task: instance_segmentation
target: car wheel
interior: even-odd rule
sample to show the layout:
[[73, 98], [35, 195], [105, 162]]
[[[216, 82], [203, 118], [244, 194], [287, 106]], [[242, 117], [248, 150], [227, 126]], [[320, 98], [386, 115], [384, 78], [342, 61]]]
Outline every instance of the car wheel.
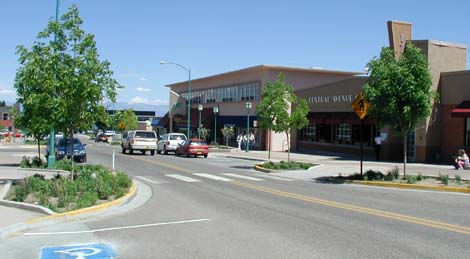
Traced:
[[176, 156], [178, 156], [179, 158], [180, 154], [178, 150], [175, 152]]
[[150, 152], [151, 156], [154, 156], [155, 154], [155, 150], [151, 150]]
[[166, 147], [164, 147], [164, 154], [167, 155], [168, 155], [168, 150], [167, 152]]
[[155, 151], [158, 153], [156, 154], [161, 154], [161, 151], [159, 150]]
[[187, 150], [185, 153], [186, 157], [189, 157], [189, 152]]
[[204, 158], [207, 158], [209, 156], [206, 154], [205, 153]]
[[133, 151], [132, 147], [129, 148], [129, 153], [132, 154], [133, 154], [134, 149]]
[[123, 146], [122, 148], [122, 153], [125, 154], [126, 152], [126, 150]]

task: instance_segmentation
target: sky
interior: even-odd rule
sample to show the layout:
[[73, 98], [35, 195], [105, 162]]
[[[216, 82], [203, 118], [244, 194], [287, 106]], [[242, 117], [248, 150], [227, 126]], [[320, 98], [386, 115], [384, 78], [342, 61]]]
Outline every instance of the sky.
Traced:
[[[430, 39], [470, 45], [469, 19], [470, 0], [413, 1], [407, 0], [385, 1], [376, 0], [350, 1], [331, 0], [327, 1], [299, 0], [185, 0], [138, 0], [61, 0], [59, 14], [64, 14], [71, 5], [76, 4], [84, 21], [82, 28], [88, 33], [94, 34], [101, 60], [108, 60], [114, 73], [114, 78], [126, 88], [118, 91], [118, 102], [130, 104], [168, 105], [169, 93], [166, 85], [187, 80], [188, 73], [175, 65], [160, 65], [161, 60], [170, 61], [191, 69], [193, 78], [199, 78], [262, 64], [308, 68], [313, 67], [335, 70], [362, 72], [369, 61], [380, 53], [381, 48], [388, 45], [387, 20], [410, 21], [413, 25], [413, 39]], [[17, 45], [31, 46], [39, 33], [55, 15], [56, 0], [0, 0], [0, 99], [12, 104], [16, 99], [14, 80], [18, 65], [18, 57], [15, 53]]]

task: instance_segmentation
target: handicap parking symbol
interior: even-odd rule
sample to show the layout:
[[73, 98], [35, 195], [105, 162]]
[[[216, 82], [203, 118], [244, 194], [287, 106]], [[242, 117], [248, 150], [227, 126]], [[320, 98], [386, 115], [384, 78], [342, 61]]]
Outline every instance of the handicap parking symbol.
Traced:
[[104, 244], [85, 244], [81, 245], [60, 246], [52, 247], [43, 247], [41, 250], [41, 255], [40, 259], [108, 259], [117, 258], [117, 254], [110, 245]]

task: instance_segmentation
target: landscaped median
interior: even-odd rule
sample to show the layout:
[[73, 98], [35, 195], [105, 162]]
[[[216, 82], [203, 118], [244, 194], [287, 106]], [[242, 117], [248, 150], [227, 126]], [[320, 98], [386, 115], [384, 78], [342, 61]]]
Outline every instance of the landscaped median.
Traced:
[[264, 163], [255, 165], [255, 170], [261, 171], [262, 172], [269, 173], [276, 172], [282, 170], [290, 170], [288, 171], [295, 170], [307, 170], [313, 167], [319, 165], [317, 164], [298, 162], [295, 161], [285, 162], [284, 161], [276, 162], [269, 161]]
[[409, 189], [429, 190], [466, 193], [470, 193], [470, 181], [464, 180], [458, 175], [452, 178], [447, 175], [432, 176], [420, 175], [407, 175], [405, 178], [400, 176], [398, 168], [396, 168], [383, 175], [381, 172], [372, 170], [366, 171], [364, 175], [357, 174], [346, 176], [334, 176], [317, 178], [318, 182], [342, 184], [343, 183], [349, 183], [374, 186]]
[[75, 166], [73, 181], [70, 176], [70, 163], [69, 161], [59, 161], [55, 169], [69, 171], [66, 175], [57, 173], [52, 178], [48, 179], [42, 174], [38, 173], [33, 176], [18, 180], [13, 183], [5, 197], [10, 203], [15, 202], [25, 204], [31, 204], [32, 207], [39, 205], [48, 209], [43, 211], [56, 217], [60, 217], [60, 214], [73, 215], [89, 212], [95, 212], [113, 206], [120, 204], [135, 194], [136, 190], [136, 186], [128, 176], [121, 172], [113, 172], [101, 165], [85, 165]]

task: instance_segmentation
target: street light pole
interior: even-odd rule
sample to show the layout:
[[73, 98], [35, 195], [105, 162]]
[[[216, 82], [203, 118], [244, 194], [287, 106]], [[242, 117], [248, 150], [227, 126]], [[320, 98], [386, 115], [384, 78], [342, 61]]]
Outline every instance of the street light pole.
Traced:
[[[54, 128], [51, 128], [49, 140], [49, 147], [48, 164], [48, 168], [53, 168], [55, 165], [55, 132]], [[56, 15], [55, 19], [56, 23], [58, 23], [59, 7], [59, 0], [57, 0], [56, 3]], [[54, 42], [56, 39], [57, 35], [54, 36]], [[54, 68], [57, 70], [57, 66]], [[56, 72], [57, 75], [57, 71]]]
[[181, 68], [187, 72], [188, 72], [188, 97], [187, 118], [188, 116], [187, 123], [187, 136], [189, 140], [190, 138], [190, 117], [191, 99], [191, 68], [187, 68], [177, 63], [165, 61], [160, 61], [160, 65], [169, 64], [175, 65]]
[[217, 145], [217, 115], [219, 111], [219, 107], [218, 106], [214, 106], [213, 108], [214, 116], [215, 123], [214, 124], [214, 145], [218, 146]]
[[250, 138], [249, 130], [250, 128], [249, 123], [250, 111], [252, 106], [251, 102], [246, 102], [246, 107], [248, 112], [247, 113], [247, 126], [246, 139], [247, 137], [246, 146], [246, 152], [249, 152]]
[[198, 106], [199, 116], [198, 132], [198, 136], [199, 140], [201, 138], [200, 133], [201, 135], [201, 113], [203, 110], [203, 105], [199, 104]]

